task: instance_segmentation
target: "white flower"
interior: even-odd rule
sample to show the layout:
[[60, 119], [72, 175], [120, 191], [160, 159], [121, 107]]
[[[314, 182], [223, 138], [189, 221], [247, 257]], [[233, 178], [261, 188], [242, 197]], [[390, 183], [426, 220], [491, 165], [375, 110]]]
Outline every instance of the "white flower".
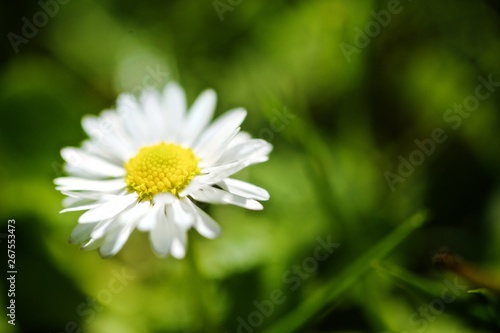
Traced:
[[268, 200], [268, 191], [254, 185], [228, 177], [248, 166], [266, 161], [272, 148], [271, 144], [262, 139], [252, 139], [249, 134], [239, 130], [247, 112], [241, 108], [230, 110], [210, 124], [216, 104], [216, 93], [210, 89], [202, 92], [188, 111], [183, 89], [175, 83], [169, 83], [161, 93], [153, 89], [145, 89], [138, 99], [129, 94], [122, 94], [117, 101], [116, 110], [104, 110], [100, 116], [84, 116], [82, 126], [90, 138], [83, 142], [81, 149], [69, 147], [62, 149], [61, 154], [66, 163], [65, 168], [69, 176], [55, 179], [56, 188], [68, 197], [62, 202], [66, 208], [60, 212], [85, 211], [79, 218], [78, 223], [70, 238], [70, 243], [83, 243], [82, 250], [98, 249], [103, 257], [112, 256], [120, 250], [134, 229], [149, 233], [152, 248], [157, 255], [164, 256], [170, 253], [177, 258], [185, 257], [188, 230], [193, 227], [204, 237], [213, 238], [219, 235], [221, 227], [194, 202], [230, 204], [253, 210], [259, 210], [263, 208], [258, 200]]

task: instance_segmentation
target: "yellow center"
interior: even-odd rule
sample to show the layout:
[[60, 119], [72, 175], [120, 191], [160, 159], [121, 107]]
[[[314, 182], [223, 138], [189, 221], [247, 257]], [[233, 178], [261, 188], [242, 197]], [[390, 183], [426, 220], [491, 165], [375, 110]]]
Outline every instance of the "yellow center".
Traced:
[[154, 195], [163, 192], [169, 192], [176, 195], [186, 187], [194, 177], [200, 173], [198, 166], [198, 160], [193, 151], [175, 144], [162, 142], [156, 145], [144, 147], [140, 150], [138, 154], [125, 163], [125, 168], [127, 172], [126, 182], [130, 191], [138, 192], [140, 201], [147, 200], [151, 201]]

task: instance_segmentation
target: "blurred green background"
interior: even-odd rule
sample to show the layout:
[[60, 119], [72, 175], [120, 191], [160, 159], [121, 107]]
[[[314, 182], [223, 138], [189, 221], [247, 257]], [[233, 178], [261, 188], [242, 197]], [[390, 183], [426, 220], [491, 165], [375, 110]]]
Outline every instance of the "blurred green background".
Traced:
[[[485, 286], [453, 271], [437, 269], [431, 258], [443, 245], [489, 272], [481, 275], [498, 282], [500, 266], [500, 86], [494, 83], [485, 88], [480, 78], [500, 83], [500, 5], [497, 1], [433, 0], [397, 1], [342, 0], [287, 1], [237, 0], [197, 1], [65, 1], [43, 0], [39, 2], [1, 2], [0, 7], [3, 38], [0, 67], [0, 209], [2, 276], [6, 273], [7, 219], [16, 219], [16, 326], [9, 325], [4, 310], [0, 321], [0, 332], [120, 332], [124, 333], [169, 332], [500, 332], [498, 299], [489, 293], [467, 294], [466, 290]], [[54, 190], [52, 179], [61, 175], [60, 148], [78, 145], [86, 138], [80, 124], [81, 117], [112, 107], [119, 92], [138, 92], [145, 86], [161, 87], [173, 79], [185, 87], [190, 104], [207, 87], [218, 92], [217, 114], [240, 105], [250, 111], [242, 129], [268, 140], [275, 146], [269, 162], [246, 169], [237, 176], [270, 190], [271, 199], [260, 213], [234, 207], [214, 206], [206, 208], [223, 227], [222, 237], [209, 241], [191, 231], [187, 259], [158, 259], [151, 252], [146, 235], [136, 231], [118, 256], [103, 261], [96, 251], [88, 253], [66, 243], [79, 213], [58, 214], [63, 196]], [[314, 257], [320, 244], [327, 242], [337, 243], [335, 250], [322, 260]], [[0, 306], [6, 308], [8, 287], [2, 277]], [[430, 144], [436, 128], [447, 138], [443, 142]], [[425, 142], [429, 155], [414, 142]]]

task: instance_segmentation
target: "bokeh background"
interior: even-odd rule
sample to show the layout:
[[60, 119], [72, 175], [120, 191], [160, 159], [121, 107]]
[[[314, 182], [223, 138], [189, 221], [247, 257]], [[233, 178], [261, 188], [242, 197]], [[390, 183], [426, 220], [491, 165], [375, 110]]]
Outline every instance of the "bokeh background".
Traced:
[[[498, 297], [494, 294], [500, 268], [500, 84], [478, 89], [489, 96], [474, 106], [474, 96], [482, 78], [500, 83], [500, 7], [497, 1], [363, 0], [265, 1], [261, 0], [171, 1], [65, 1], [1, 2], [2, 50], [0, 57], [0, 209], [2, 278], [6, 271], [7, 219], [16, 219], [16, 326], [8, 325], [5, 310], [8, 300], [5, 278], [0, 279], [0, 332], [114, 332], [131, 333], [164, 332], [500, 332]], [[222, 224], [223, 235], [210, 241], [190, 231], [187, 259], [158, 259], [151, 252], [146, 235], [136, 231], [120, 253], [111, 259], [101, 259], [96, 251], [88, 253], [66, 243], [79, 213], [58, 214], [63, 196], [54, 190], [53, 179], [63, 174], [59, 150], [66, 146], [77, 146], [86, 138], [80, 124], [81, 116], [113, 107], [117, 95], [125, 90], [137, 93], [146, 86], [162, 87], [172, 79], [184, 86], [190, 103], [207, 87], [218, 92], [217, 115], [232, 107], [243, 106], [250, 112], [242, 128], [271, 142], [275, 146], [269, 162], [246, 169], [237, 176], [270, 190], [271, 198], [260, 213], [229, 206], [210, 206], [206, 210]], [[451, 270], [435, 266], [432, 258], [444, 246], [469, 261], [465, 268]], [[446, 136], [419, 162], [417, 140], [428, 143], [436, 129]], [[338, 244], [324, 260], [313, 259], [317, 247], [326, 242]], [[473, 111], [460, 114], [452, 108], [467, 101]], [[419, 165], [412, 170], [400, 165], [412, 155]], [[36, 21], [39, 27], [23, 27]]]

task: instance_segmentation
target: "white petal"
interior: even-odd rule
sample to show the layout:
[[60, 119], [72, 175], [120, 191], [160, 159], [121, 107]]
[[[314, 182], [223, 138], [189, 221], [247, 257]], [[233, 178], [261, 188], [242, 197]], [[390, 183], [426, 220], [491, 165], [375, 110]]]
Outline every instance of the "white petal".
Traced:
[[67, 198], [63, 199], [63, 206], [66, 207], [71, 207], [74, 203], [83, 201], [85, 200], [90, 202], [91, 201], [95, 201], [102, 197], [104, 193], [96, 192], [83, 192], [65, 191], [61, 191], [62, 194], [68, 196]]
[[[84, 205], [89, 204], [95, 203], [96, 200], [81, 197], [70, 195], [72, 196], [68, 196], [63, 199], [63, 207], [68, 208], [70, 208]], [[70, 193], [72, 194], [74, 192], [63, 192], [63, 194], [67, 195], [69, 195], [65, 193]]]
[[203, 152], [206, 147], [210, 142], [214, 136], [219, 135], [229, 136], [235, 130], [239, 127], [245, 118], [247, 113], [243, 108], [238, 108], [229, 111], [218, 118], [204, 131], [194, 145], [193, 149], [197, 156], [204, 157]]
[[[184, 195], [188, 195], [188, 191], [192, 191], [196, 189], [195, 184], [199, 189], [199, 184], [213, 184], [218, 182], [245, 168], [248, 165], [243, 162], [235, 162], [202, 170], [209, 173], [195, 177], [187, 187], [181, 192], [181, 196]], [[194, 183], [193, 187], [190, 186]]]
[[201, 202], [213, 204], [219, 204], [223, 203], [222, 199], [220, 196], [213, 192], [208, 189], [211, 186], [203, 186], [203, 187], [197, 190], [198, 191], [193, 191], [190, 195], [192, 198], [199, 202]]
[[83, 242], [89, 240], [91, 232], [96, 225], [98, 223], [91, 223], [87, 224], [78, 224], [73, 230], [70, 237], [69, 242], [71, 244], [78, 244]]
[[223, 196], [223, 200], [225, 203], [241, 207], [246, 209], [253, 210], [263, 210], [263, 206], [260, 202], [253, 199], [249, 199], [241, 196], [230, 193], [229, 194], [228, 196], [227, 194]]
[[125, 132], [121, 123], [122, 121], [116, 112], [112, 111], [104, 111], [99, 118], [94, 116], [84, 116], [82, 120], [82, 128], [89, 134], [90, 139], [85, 141], [81, 148], [90, 153], [98, 155], [102, 157], [106, 157], [110, 160], [117, 161], [125, 161], [127, 152], [132, 146], [127, 138], [123, 133]]
[[91, 234], [91, 238], [97, 239], [100, 238], [104, 237], [108, 231], [108, 230], [112, 228], [112, 223], [117, 219], [113, 218], [111, 218], [98, 222], [95, 226]]
[[217, 183], [217, 185], [229, 192], [242, 196], [253, 199], [260, 200], [268, 200], [270, 197], [269, 193], [264, 189], [255, 185], [240, 180], [229, 178], [227, 178]]
[[135, 153], [135, 147], [125, 130], [123, 126], [123, 122], [116, 112], [107, 110], [103, 112], [99, 118], [92, 116], [85, 116], [82, 121], [82, 126], [92, 139], [88, 141], [92, 148], [88, 147], [89, 150], [102, 156], [104, 151], [108, 154], [123, 162], [127, 160]]
[[201, 209], [194, 204], [194, 203], [187, 199], [185, 199], [184, 202], [187, 203], [196, 214], [196, 220], [195, 229], [203, 236], [210, 239], [216, 238], [220, 235], [221, 229], [217, 222], [213, 219]]
[[124, 168], [116, 165], [107, 161], [102, 158], [90, 154], [80, 149], [68, 147], [61, 150], [61, 155], [66, 162], [72, 165], [77, 168], [89, 173], [97, 176], [110, 177], [119, 177], [124, 176], [126, 172]]
[[257, 163], [262, 162], [268, 159], [268, 155], [272, 149], [272, 145], [266, 141], [261, 139], [254, 139], [242, 142], [228, 149], [221, 158], [217, 162], [218, 165], [240, 161], [245, 161], [246, 164], [249, 165]]
[[130, 222], [126, 223], [117, 230], [107, 235], [103, 244], [100, 248], [99, 251], [102, 257], [106, 258], [115, 255], [123, 246], [129, 237], [135, 226], [135, 224]]
[[191, 107], [187, 116], [180, 134], [179, 143], [190, 147], [203, 130], [209, 123], [213, 116], [217, 98], [216, 94], [212, 89], [203, 91], [198, 97]]
[[197, 191], [198, 189], [206, 184], [206, 182], [204, 182], [204, 178], [200, 178], [203, 176], [195, 176], [191, 181], [186, 188], [185, 188], [179, 193], [179, 197], [183, 198], [187, 196], [194, 191]]
[[126, 133], [123, 124], [123, 120], [117, 112], [113, 110], [104, 110], [99, 116], [89, 115], [85, 115], [82, 119], [81, 123], [83, 128], [90, 138], [100, 143], [106, 135], [110, 133], [122, 134]]
[[90, 203], [93, 201], [82, 198], [68, 197], [64, 197], [62, 203], [63, 207], [65, 207], [69, 208], [78, 206]]
[[126, 186], [126, 182], [122, 179], [104, 180], [91, 180], [79, 178], [71, 177], [62, 177], [60, 178], [56, 178], [53, 182], [57, 185], [56, 189], [60, 191], [84, 191], [107, 192], [111, 192], [124, 189]]
[[147, 215], [147, 214], [151, 212], [152, 208], [149, 202], [140, 202], [135, 205], [128, 211], [125, 213], [121, 213], [123, 214], [121, 215], [126, 214], [126, 218], [137, 226], [141, 220], [142, 221]]
[[104, 238], [99, 238], [101, 239], [91, 239], [86, 243], [80, 247], [80, 249], [86, 251], [90, 251], [98, 248], [103, 244], [105, 240]]
[[83, 128], [90, 138], [88, 141], [92, 143], [94, 150], [96, 146], [104, 150], [110, 154], [116, 156], [116, 149], [109, 149], [112, 148], [117, 148], [125, 145], [123, 141], [127, 141], [122, 139], [117, 147], [109, 146], [109, 137], [115, 136], [123, 134], [124, 132], [122, 120], [115, 111], [108, 110], [101, 113], [99, 117], [92, 115], [85, 115], [82, 119], [81, 123]]
[[198, 201], [210, 203], [225, 204], [230, 204], [238, 206], [244, 208], [252, 210], [262, 210], [263, 208], [262, 204], [255, 200], [246, 198], [232, 193], [209, 186], [206, 186], [196, 192], [191, 193], [191, 197]]
[[179, 131], [183, 120], [186, 109], [186, 99], [184, 91], [178, 84], [174, 83], [169, 83], [165, 88], [163, 94], [163, 108], [166, 113], [165, 128], [164, 136], [163, 136], [166, 141], [176, 140]]
[[127, 211], [127, 216], [128, 218], [136, 223], [140, 220], [146, 216], [146, 214], [150, 212], [151, 208], [151, 206], [149, 202], [143, 202], [145, 201], [137, 203], [135, 206], [133, 206], [128, 213]]
[[112, 196], [113, 198], [102, 204], [98, 207], [88, 211], [79, 217], [79, 223], [86, 223], [99, 221], [111, 218], [117, 215], [124, 210], [137, 201], [137, 194], [135, 193], [122, 196]]
[[187, 187], [180, 192], [180, 197], [185, 197], [198, 190], [205, 185], [208, 185], [216, 183], [224, 179], [241, 170], [247, 166], [244, 162], [234, 162], [234, 163], [203, 169], [202, 172], [207, 174], [200, 175], [193, 178]]
[[147, 142], [149, 133], [148, 128], [146, 124], [145, 117], [142, 113], [139, 105], [136, 99], [133, 95], [125, 93], [119, 96], [117, 102], [117, 111], [121, 117], [125, 126], [128, 135], [133, 138], [134, 142], [140, 145]]
[[171, 252], [172, 256], [178, 259], [181, 259], [185, 257], [187, 244], [187, 236], [186, 231], [178, 230], [177, 233], [177, 237], [174, 238], [172, 242], [171, 248]]
[[240, 131], [234, 138], [229, 145], [228, 148], [231, 148], [236, 145], [251, 140], [252, 138], [250, 134], [244, 131]]
[[153, 206], [148, 208], [148, 211], [139, 222], [137, 226], [138, 230], [145, 232], [153, 229], [159, 221], [160, 217], [160, 212], [164, 213], [164, 205], [160, 204], [157, 204]]
[[180, 200], [176, 199], [172, 204], [166, 206], [167, 214], [167, 218], [170, 218], [176, 225], [180, 227], [181, 230], [187, 230], [193, 226], [195, 218], [191, 213], [182, 206]]
[[225, 152], [227, 147], [232, 140], [238, 132], [240, 128], [236, 128], [232, 133], [221, 133], [218, 135], [213, 136], [211, 140], [207, 140], [201, 151], [199, 156], [201, 159], [199, 163], [199, 168], [204, 168], [210, 166], [218, 160]]
[[150, 88], [143, 91], [141, 98], [141, 103], [142, 107], [146, 120], [147, 125], [151, 134], [152, 144], [154, 141], [158, 141], [162, 139], [162, 134], [166, 121], [164, 112], [162, 112], [161, 97], [158, 91], [155, 89]]
[[99, 118], [93, 115], [84, 115], [82, 118], [81, 123], [82, 127], [87, 134], [92, 138], [96, 138], [97, 140], [101, 139], [103, 134], [103, 130], [100, 125]]
[[111, 132], [103, 135], [102, 139], [98, 141], [94, 139], [86, 140], [82, 143], [82, 150], [92, 155], [99, 157], [116, 165], [121, 166], [137, 152], [136, 146], [116, 133]]
[[59, 212], [62, 213], [63, 213], [75, 211], [79, 211], [93, 209], [99, 206], [101, 204], [91, 203], [93, 204], [88, 204], [79, 206], [69, 207], [64, 209]]
[[150, 240], [153, 250], [158, 256], [163, 257], [167, 255], [170, 249], [173, 240], [174, 234], [174, 226], [172, 222], [168, 220], [166, 215], [163, 213], [159, 215], [159, 218], [154, 228], [150, 233]]
[[97, 176], [96, 175], [83, 170], [80, 168], [74, 165], [66, 163], [63, 168], [63, 169], [67, 174], [72, 176], [75, 177], [89, 179], [104, 179], [109, 177]]

